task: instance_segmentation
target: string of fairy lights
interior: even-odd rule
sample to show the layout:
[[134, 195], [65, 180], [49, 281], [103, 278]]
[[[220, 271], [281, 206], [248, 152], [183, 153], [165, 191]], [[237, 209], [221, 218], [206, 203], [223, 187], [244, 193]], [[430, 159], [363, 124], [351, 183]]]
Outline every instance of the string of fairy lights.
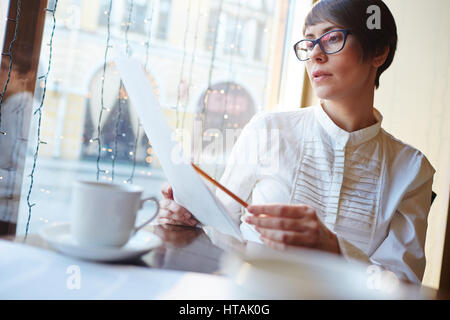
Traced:
[[192, 0], [189, 0], [188, 3], [187, 13], [186, 18], [186, 22], [184, 34], [183, 49], [183, 54], [181, 66], [180, 71], [180, 79], [178, 85], [177, 95], [176, 108], [176, 124], [175, 126], [178, 130], [179, 126], [179, 111], [181, 95], [181, 88], [183, 84], [184, 71], [187, 52], [186, 47], [187, 49], [187, 41], [189, 29], [190, 21], [190, 17]]
[[[199, 36], [198, 37], [199, 30], [201, 11], [201, 5], [200, 1], [197, 1], [196, 21], [193, 42], [194, 42], [193, 47], [193, 51], [191, 57], [190, 65], [188, 74], [189, 74], [187, 91], [186, 92], [186, 104], [188, 104], [190, 100], [190, 92], [192, 87], [193, 87], [192, 83], [193, 81], [194, 67], [197, 57], [198, 40]], [[185, 127], [186, 111], [187, 110], [185, 107], [185, 112], [183, 112], [182, 119], [181, 127], [184, 132]], [[181, 144], [185, 143], [184, 142], [184, 135], [181, 136]], [[186, 40], [186, 35], [185, 38]]]
[[[207, 122], [208, 108], [208, 103], [209, 97], [212, 91], [213, 71], [214, 71], [217, 54], [218, 43], [219, 35], [219, 31], [221, 20], [222, 11], [223, 11], [224, 0], [220, 0], [218, 8], [217, 17], [213, 30], [207, 30], [209, 31], [213, 31], [213, 42], [210, 48], [212, 52], [211, 55], [208, 74], [207, 87], [202, 103], [202, 107], [199, 115], [201, 122], [201, 128], [204, 128], [205, 123]], [[193, 155], [193, 159], [198, 159], [196, 160], [200, 162], [202, 150], [193, 150], [199, 152]], [[207, 134], [203, 131], [202, 138]]]
[[[146, 40], [143, 44], [145, 48], [145, 60], [144, 69], [147, 73], [149, 72], [148, 67], [149, 62], [150, 46], [152, 33], [153, 19], [153, 15], [154, 11], [155, 1], [152, 1], [151, 4], [150, 17], [144, 19], [144, 24], [147, 26], [146, 31]], [[136, 168], [137, 151], [138, 143], [140, 137], [141, 131], [142, 126], [139, 118], [137, 116], [137, 130], [134, 147], [133, 154], [133, 161], [132, 170], [130, 176], [124, 183], [133, 183], [133, 179], [135, 174]], [[151, 163], [151, 156], [150, 156], [152, 152], [148, 152], [149, 149], [151, 151], [150, 145], [147, 151], [150, 158], [146, 158], [146, 163], [149, 164]]]
[[98, 121], [97, 122], [97, 137], [92, 139], [92, 141], [97, 141], [98, 145], [98, 151], [96, 163], [97, 171], [96, 177], [98, 182], [101, 173], [106, 173], [108, 172], [100, 167], [101, 155], [102, 143], [101, 136], [102, 130], [101, 126], [102, 122], [103, 114], [107, 109], [105, 106], [104, 97], [106, 72], [107, 66], [107, 62], [109, 51], [112, 47], [110, 43], [111, 39], [111, 20], [112, 4], [112, 0], [110, 0], [108, 5], [108, 9], [104, 13], [107, 17], [107, 33], [106, 44], [105, 48], [104, 55], [103, 71], [101, 79], [101, 84], [100, 103], [101, 103]]
[[[118, 112], [115, 123], [114, 138], [114, 153], [112, 156], [112, 164], [111, 177], [111, 181], [114, 181], [115, 175], [115, 165], [117, 157], [118, 149], [119, 125], [122, 119], [123, 106], [128, 98], [125, 92], [125, 88], [122, 80], [120, 80], [119, 92], [118, 99]], [[129, 40], [128, 35], [130, 29], [133, 11], [134, 5], [134, 0], [129, 0], [129, 7], [128, 16], [125, 28], [125, 53], [128, 58], [131, 54], [131, 49]]]
[[43, 90], [39, 107], [35, 110], [34, 115], [38, 114], [38, 121], [37, 138], [36, 149], [34, 153], [33, 159], [33, 163], [30, 175], [30, 182], [29, 189], [27, 195], [28, 216], [27, 221], [25, 233], [25, 240], [27, 239], [30, 222], [31, 218], [32, 208], [36, 204], [31, 202], [31, 195], [33, 187], [34, 181], [34, 176], [37, 164], [37, 160], [39, 152], [40, 145], [47, 143], [41, 140], [41, 133], [42, 111], [43, 108], [47, 90], [47, 83], [51, 68], [52, 63], [53, 43], [56, 25], [56, 19], [55, 15], [57, 8], [58, 4], [58, 0], [55, 0], [54, 7], [52, 8], [47, 8], [46, 11], [51, 14], [53, 23], [49, 43], [48, 42], [49, 50], [49, 55], [47, 71], [44, 75], [37, 78], [44, 81]]
[[11, 79], [11, 74], [14, 62], [13, 49], [15, 43], [17, 39], [18, 29], [20, 20], [21, 4], [21, 0], [17, 0], [16, 18], [12, 19], [13, 18], [7, 18], [7, 22], [14, 22], [15, 25], [14, 30], [13, 38], [10, 43], [7, 52], [2, 52], [2, 56], [9, 57], [9, 63], [7, 77], [2, 91], [0, 95], [0, 135], [6, 135], [7, 133], [1, 130], [2, 118], [2, 108], [3, 102], [9, 83]]
[[[114, 134], [112, 142], [114, 147], [109, 146], [106, 153], [111, 158], [111, 171], [104, 169], [105, 146], [102, 140], [105, 136], [103, 131], [105, 125], [104, 116], [113, 109], [108, 106], [110, 100], [109, 83], [112, 81], [106, 81], [112, 66], [110, 54], [113, 47], [113, 42], [123, 42], [126, 56], [132, 56], [131, 43], [129, 35], [134, 23], [145, 23], [145, 42], [142, 43], [144, 51], [145, 70], [149, 73], [150, 50], [152, 46], [152, 30], [156, 30], [153, 25], [156, 0], [151, 0], [151, 13], [142, 20], [133, 21], [133, 13], [138, 10], [133, 0], [128, 0], [128, 9], [126, 22], [121, 24], [124, 30], [124, 37], [121, 41], [117, 36], [117, 32], [113, 32], [117, 26], [117, 16], [114, 21], [112, 17], [113, 8], [113, 0], [105, 0], [102, 14], [106, 15], [106, 36], [103, 54], [103, 64], [99, 86], [99, 112], [93, 136], [89, 141], [97, 143], [96, 166], [96, 177], [98, 182], [101, 178], [114, 182], [117, 157], [119, 152], [123, 153], [123, 144], [119, 150], [119, 138], [125, 134], [121, 132], [121, 123], [124, 107], [131, 108], [122, 82], [120, 84], [116, 111], [117, 113], [112, 131]], [[189, 0], [186, 4], [186, 16], [182, 45], [182, 54], [176, 100], [176, 128], [185, 130], [187, 107], [196, 102], [190, 100], [191, 89], [197, 87], [194, 81], [195, 68], [199, 66], [197, 62], [199, 43], [202, 21], [201, 17], [209, 17], [208, 31], [210, 56], [207, 71], [207, 87], [199, 104], [200, 110], [196, 113], [200, 118], [204, 128], [209, 112], [209, 99], [214, 90], [214, 72], [217, 67], [218, 50], [222, 48], [219, 32], [224, 15], [224, 4], [227, 0], [217, 0], [209, 9], [209, 16], [204, 7], [204, 2], [197, 0]], [[46, 73], [39, 77], [42, 93], [38, 107], [32, 114], [37, 117], [37, 141], [29, 176], [30, 182], [26, 199], [28, 208], [28, 214], [25, 233], [25, 239], [28, 234], [32, 213], [32, 209], [36, 204], [31, 199], [37, 167], [37, 162], [41, 146], [47, 143], [41, 139], [41, 128], [44, 104], [48, 88], [47, 84], [52, 66], [53, 48], [56, 25], [56, 12], [59, 0], [54, 0], [54, 7], [45, 9], [51, 18], [51, 30], [48, 43], [48, 63]], [[228, 62], [221, 56], [220, 65], [227, 64], [228, 68], [228, 79], [225, 90], [221, 90], [221, 94], [225, 94], [225, 109], [219, 130], [223, 130], [229, 106], [231, 102], [229, 96], [230, 86], [234, 81], [234, 72], [233, 67], [235, 56], [239, 46], [238, 35], [242, 28], [240, 15], [242, 11], [243, 0], [239, 0], [236, 10], [232, 15], [236, 18], [232, 43], [227, 43]], [[142, 124], [137, 117], [134, 133], [134, 144], [129, 142], [130, 149], [128, 153], [132, 162], [131, 174], [122, 182], [132, 184], [135, 176], [139, 141], [142, 135]], [[20, 16], [21, 0], [17, 0], [18, 5], [16, 18], [7, 20], [15, 23], [15, 33], [9, 47], [9, 51], [1, 54], [10, 58], [10, 65], [7, 79], [0, 97], [0, 130], [1, 128], [1, 109], [3, 98], [7, 88], [13, 64], [13, 47], [16, 39]], [[151, 144], [149, 140], [147, 153], [151, 154]], [[192, 46], [188, 48], [188, 39], [193, 39]], [[227, 31], [230, 31], [230, 20], [227, 20]], [[145, 164], [150, 165], [151, 160], [147, 156]], [[214, 12], [216, 19], [213, 23], [211, 16]], [[197, 75], [195, 81], [201, 81]], [[207, 57], [202, 53], [202, 60]], [[93, 95], [89, 92], [88, 99]], [[138, 38], [133, 35], [133, 41]], [[193, 3], [197, 5], [195, 11]], [[227, 13], [231, 10], [228, 6]], [[110, 179], [105, 175], [110, 174]], [[153, 85], [157, 84], [152, 80]]]
[[[225, 121], [228, 117], [228, 108], [230, 88], [230, 83], [234, 83], [233, 78], [233, 64], [236, 52], [240, 49], [240, 44], [238, 40], [239, 38], [239, 34], [242, 29], [241, 24], [242, 0], [239, 0], [238, 7], [237, 5], [236, 23], [234, 28], [232, 44], [231, 42], [229, 49], [231, 53], [229, 58], [228, 69], [228, 79], [225, 90], [223, 93], [225, 96], [225, 103], [224, 114], [221, 120], [220, 130], [223, 132], [224, 131]], [[218, 160], [214, 167], [214, 176], [216, 177], [218, 174], [218, 167], [219, 169]], [[234, 99], [235, 101], [235, 97], [233, 94]]]
[[201, 112], [202, 128], [207, 121], [208, 109], [208, 103], [209, 97], [212, 91], [213, 74], [215, 63], [217, 57], [218, 37], [221, 19], [223, 8], [224, 0], [220, 0], [218, 12], [217, 19], [214, 30], [214, 39], [212, 47], [212, 51], [210, 63], [210, 67], [208, 75], [208, 83], [206, 92], [203, 103]]

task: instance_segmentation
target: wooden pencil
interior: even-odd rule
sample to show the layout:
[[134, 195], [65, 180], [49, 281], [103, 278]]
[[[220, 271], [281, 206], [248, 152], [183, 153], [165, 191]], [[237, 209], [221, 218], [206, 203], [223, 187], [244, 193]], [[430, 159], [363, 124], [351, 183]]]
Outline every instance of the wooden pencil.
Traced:
[[197, 172], [205, 178], [212, 183], [231, 197], [236, 201], [246, 208], [248, 207], [248, 204], [242, 200], [218, 182], [211, 177], [201, 169], [197, 166], [195, 164], [191, 163], [191, 164], [196, 171]]

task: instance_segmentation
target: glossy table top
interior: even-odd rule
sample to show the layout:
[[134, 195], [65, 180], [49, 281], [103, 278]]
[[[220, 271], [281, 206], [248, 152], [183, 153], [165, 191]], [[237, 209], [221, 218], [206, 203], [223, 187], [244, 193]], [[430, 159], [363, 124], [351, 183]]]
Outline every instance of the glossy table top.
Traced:
[[[223, 270], [224, 262], [231, 252], [238, 257], [261, 251], [267, 251], [269, 255], [277, 253], [269, 251], [264, 246], [257, 244], [242, 244], [229, 237], [215, 233], [207, 229], [167, 225], [153, 225], [146, 228], [146, 231], [150, 231], [160, 237], [163, 241], [162, 245], [154, 249], [137, 259], [124, 262], [109, 263], [105, 265], [118, 267], [125, 266], [131, 266], [147, 268], [151, 270], [158, 270], [177, 271], [181, 274], [204, 274], [206, 279], [212, 280], [206, 276], [219, 275], [217, 285], [228, 286], [223, 280], [227, 279]], [[448, 295], [444, 292], [424, 287], [415, 287], [408, 292], [416, 292], [407, 298], [420, 299], [448, 299]], [[38, 234], [29, 234], [25, 241], [24, 236], [12, 237], [2, 237], [3, 240], [23, 243], [30, 246], [47, 249], [54, 251]], [[263, 270], [245, 262], [237, 268], [235, 273], [239, 274], [245, 269], [248, 275], [248, 270], [251, 270], [250, 274], [258, 274]], [[342, 263], [335, 257], [324, 257], [323, 263], [332, 263], [337, 262], [336, 267]], [[247, 276], [248, 281], [254, 285], [255, 280], [251, 276]], [[299, 252], [307, 256], [309, 252]], [[233, 276], [233, 281], [241, 281]], [[180, 285], [184, 287], [192, 287], [192, 285]], [[314, 260], [316, 253], [310, 257]], [[190, 294], [183, 298], [191, 298]], [[227, 298], [224, 296], [216, 296], [220, 298]], [[194, 282], [200, 281], [197, 277]], [[265, 286], [270, 286], [269, 281]], [[253, 298], [259, 298], [256, 294]]]
[[[190, 227], [169, 225], [153, 225], [145, 228], [146, 231], [150, 231], [158, 236], [163, 240], [163, 244], [137, 259], [123, 262], [112, 263], [115, 264], [123, 264], [171, 270], [195, 272], [214, 274], [218, 272], [220, 268], [220, 258], [224, 254], [224, 250], [213, 244], [210, 239], [201, 228]], [[29, 234], [26, 238], [23, 236], [16, 236], [0, 237], [3, 239], [21, 243], [36, 247], [54, 250], [39, 234]]]

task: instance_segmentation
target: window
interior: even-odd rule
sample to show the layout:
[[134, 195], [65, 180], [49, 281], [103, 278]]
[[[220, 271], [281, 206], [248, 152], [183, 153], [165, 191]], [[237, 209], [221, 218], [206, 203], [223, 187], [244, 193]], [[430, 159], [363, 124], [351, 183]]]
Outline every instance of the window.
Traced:
[[[126, 8], [123, 12], [122, 22], [121, 25], [123, 30], [127, 29], [128, 22], [130, 19], [130, 23], [128, 27], [129, 31], [139, 33], [145, 34], [146, 30], [146, 26], [145, 22], [147, 17], [148, 4], [145, 0], [135, 1], [128, 0], [127, 3]], [[130, 9], [131, 11], [131, 18], [130, 15]]]
[[242, 45], [242, 28], [241, 21], [239, 21], [238, 17], [228, 16], [226, 22], [226, 33], [225, 37], [224, 54], [242, 55], [241, 49]]
[[159, 10], [157, 28], [156, 33], [156, 37], [159, 39], [163, 40], [167, 40], [169, 31], [170, 21], [170, 14], [172, 2], [171, 0], [160, 0], [159, 3]]
[[216, 28], [218, 28], [217, 35], [218, 47], [224, 49], [218, 54], [237, 56], [245, 60], [252, 60], [256, 62], [262, 61], [266, 55], [267, 47], [266, 39], [272, 27], [273, 18], [270, 17], [273, 15], [272, 7], [268, 5], [267, 1], [254, 1], [250, 2], [240, 1], [229, 1], [220, 16], [217, 2], [212, 2], [209, 12], [207, 32], [205, 36], [205, 48], [212, 51], [216, 37]]
[[207, 104], [208, 104], [209, 115], [204, 125], [204, 130], [215, 129], [219, 128], [226, 129], [233, 128], [237, 129], [238, 128], [242, 129], [255, 113], [256, 111], [256, 107], [253, 99], [250, 94], [242, 85], [231, 82], [214, 84], [209, 90], [211, 92], [204, 92], [198, 102], [199, 109], [203, 108], [205, 97], [209, 94], [208, 100]]
[[109, 2], [108, 0], [102, 0], [101, 3], [98, 18], [98, 24], [102, 26], [106, 26], [108, 22], [108, 18]]
[[211, 8], [209, 12], [208, 19], [208, 24], [205, 41], [205, 49], [208, 50], [212, 51], [213, 48], [215, 44], [216, 38], [216, 28], [218, 23], [219, 15], [219, 10], [216, 8]]
[[[113, 156], [113, 151], [116, 147], [118, 152], [115, 152], [116, 162], [121, 163], [136, 161], [142, 164], [147, 163], [151, 163], [151, 146], [148, 139], [143, 130], [138, 130], [138, 121], [134, 111], [130, 105], [125, 93], [124, 89], [120, 87], [120, 77], [110, 64], [106, 70], [105, 77], [115, 83], [115, 86], [111, 85], [109, 88], [115, 92], [106, 101], [107, 107], [105, 116], [103, 120], [101, 133], [100, 137], [102, 142], [101, 155], [102, 158], [107, 158]], [[97, 88], [101, 87], [101, 83], [103, 75], [103, 68], [100, 68], [92, 78], [90, 82], [89, 94], [86, 100], [85, 116], [83, 126], [82, 147], [80, 157], [84, 160], [96, 161], [98, 154], [98, 149], [97, 144], [94, 140], [97, 136], [97, 126], [99, 115], [101, 108], [101, 95]], [[158, 91], [154, 80], [149, 74], [149, 78], [155, 86], [153, 90]], [[116, 131], [121, 134], [116, 135]], [[122, 97], [117, 100], [116, 97]]]
[[52, 9], [55, 7], [56, 0], [48, 0], [47, 4], [47, 8]]
[[[35, 232], [48, 223], [69, 220], [69, 209], [72, 183], [79, 179], [95, 180], [99, 173], [99, 181], [139, 184], [150, 195], [160, 196], [159, 190], [165, 178], [157, 157], [139, 122], [125, 91], [121, 88], [119, 76], [112, 63], [115, 57], [126, 53], [124, 21], [128, 21], [130, 0], [113, 0], [111, 13], [108, 0], [102, 0], [95, 14], [88, 10], [89, 2], [75, 1], [71, 3], [81, 15], [81, 24], [68, 25], [56, 14], [51, 60], [49, 47], [54, 21], [48, 12], [43, 33], [38, 76], [44, 75], [50, 62], [50, 68], [40, 126], [36, 114], [31, 115], [30, 140], [23, 169], [23, 179], [16, 182], [21, 190], [16, 200], [17, 234], [24, 234], [30, 211], [30, 232]], [[245, 1], [224, 0], [222, 8], [217, 1], [193, 2], [187, 27], [185, 19], [173, 19], [186, 14], [186, 4], [180, 1], [162, 0], [156, 1], [134, 0], [128, 45], [132, 56], [147, 66], [148, 77], [171, 126], [191, 134], [198, 119], [204, 120], [203, 135], [206, 148], [210, 140], [205, 135], [222, 133], [227, 129], [241, 130], [256, 112], [274, 107], [278, 93], [281, 66], [278, 59], [267, 57], [280, 57], [283, 51], [275, 43], [284, 41], [284, 26], [279, 26], [280, 14], [285, 16], [289, 1], [263, 0], [267, 6], [250, 7]], [[31, 195], [31, 202], [36, 204], [30, 210], [27, 197], [31, 186], [28, 176], [34, 166], [34, 154], [38, 131], [42, 142], [39, 152]], [[38, 105], [45, 85], [43, 79], [38, 79], [33, 110]], [[248, 43], [246, 56], [242, 51], [245, 41], [261, 34], [266, 34], [263, 41]], [[110, 15], [110, 39], [107, 47], [108, 15]], [[214, 171], [219, 179], [223, 169], [222, 165]], [[198, 3], [206, 3], [206, 8], [199, 8]], [[215, 156], [227, 157], [226, 152]], [[186, 33], [186, 47], [182, 40]], [[213, 55], [215, 45], [219, 50]], [[249, 28], [251, 20], [255, 27]]]
[[255, 39], [254, 54], [254, 59], [258, 61], [261, 61], [265, 56], [265, 51], [264, 53], [265, 47], [264, 43], [265, 41], [265, 34], [267, 33], [267, 29], [263, 23], [259, 22], [257, 24]]

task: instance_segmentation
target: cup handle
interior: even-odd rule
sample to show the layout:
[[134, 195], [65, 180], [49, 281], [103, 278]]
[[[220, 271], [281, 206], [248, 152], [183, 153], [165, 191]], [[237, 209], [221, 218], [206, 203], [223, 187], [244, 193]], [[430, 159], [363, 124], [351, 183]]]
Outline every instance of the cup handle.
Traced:
[[133, 231], [133, 235], [134, 234], [142, 228], [151, 222], [157, 217], [160, 207], [158, 199], [154, 197], [146, 197], [148, 198], [141, 199], [140, 202], [139, 206], [139, 210], [142, 209], [144, 203], [150, 201], [154, 202], [156, 205], [156, 207], [155, 214], [150, 218], [139, 226], [135, 227]]

